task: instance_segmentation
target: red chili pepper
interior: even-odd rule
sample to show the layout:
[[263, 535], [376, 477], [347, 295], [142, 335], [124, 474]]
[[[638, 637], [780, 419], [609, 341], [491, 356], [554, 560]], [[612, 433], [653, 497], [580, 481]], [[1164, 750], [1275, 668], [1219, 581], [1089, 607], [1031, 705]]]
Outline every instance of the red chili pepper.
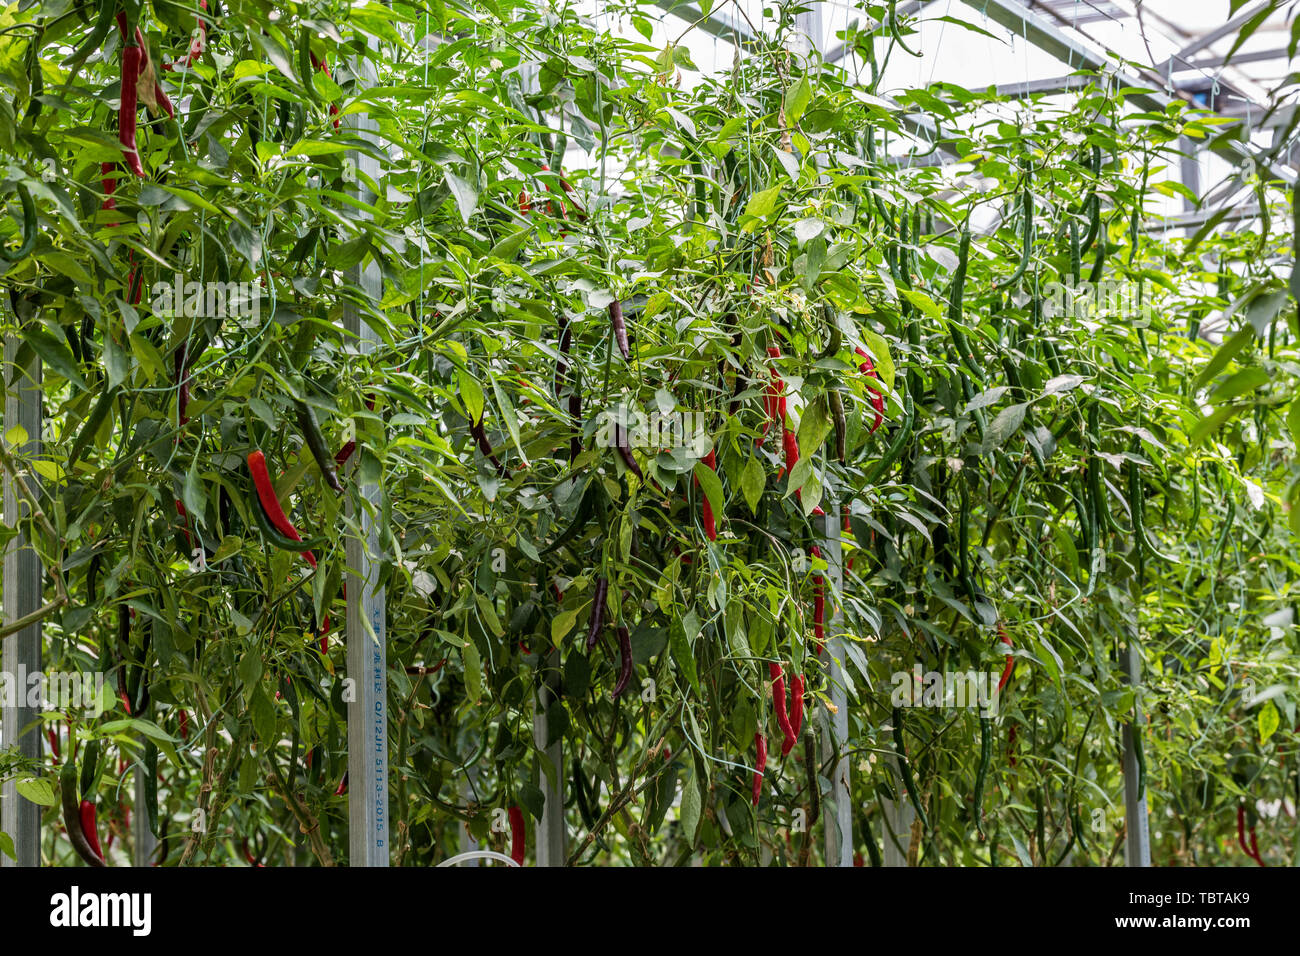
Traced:
[[335, 796], [340, 796], [346, 793], [348, 784], [348, 773], [346, 770], [335, 792]]
[[[799, 461], [800, 453], [795, 433], [791, 429], [783, 427], [782, 440], [784, 455], [784, 466], [778, 470], [778, 481], [788, 471], [792, 472], [794, 465]], [[796, 494], [801, 500], [801, 488]]]
[[96, 817], [96, 807], [93, 801], [83, 799], [80, 803], [80, 821], [82, 830], [92, 850], [102, 859], [104, 855], [98, 839]]
[[1007, 744], [1008, 762], [1009, 766], [1014, 767], [1017, 762], [1015, 754], [1017, 735], [1017, 725], [1013, 723], [1009, 726]]
[[[139, 64], [135, 74], [137, 78], [149, 73], [150, 61], [148, 48], [141, 30], [138, 24], [133, 31], [134, 47], [139, 48]], [[175, 114], [174, 108], [156, 76], [153, 80], [153, 93], [155, 105], [161, 108], [170, 118], [174, 118]], [[124, 44], [127, 44], [127, 19], [124, 12], [118, 12], [116, 16], [118, 28]]]
[[[254, 450], [246, 460], [262, 507], [273, 526], [291, 540], [302, 541], [301, 537], [282, 509], [270, 478], [264, 455], [261, 450]], [[316, 567], [317, 563], [313, 553], [309, 550], [300, 553], [312, 568]]]
[[53, 762], [57, 765], [61, 759], [60, 747], [57, 733], [53, 727], [46, 727], [46, 734], [50, 745]]
[[[115, 172], [117, 164], [112, 162], [101, 162], [101, 181], [106, 197], [101, 205], [101, 209], [113, 211], [116, 207], [116, 201], [114, 197], [118, 182], [117, 177], [108, 175]], [[109, 225], [116, 225], [115, 222]]]
[[[869, 432], [873, 433], [882, 425], [885, 406], [885, 402], [883, 394], [875, 388], [870, 388], [870, 400], [875, 411], [874, 420]], [[865, 360], [860, 365], [860, 371], [879, 381], [879, 376], [871, 358], [860, 346], [855, 352]]]
[[188, 513], [182, 502], [178, 498], [175, 502], [175, 507], [178, 515], [182, 520], [182, 525], [181, 529], [191, 554], [194, 548], [193, 538], [189, 528]]
[[769, 662], [769, 673], [772, 684], [772, 691], [774, 712], [777, 724], [783, 735], [782, 756], [786, 755], [793, 746], [795, 739], [795, 735], [787, 709], [786, 689], [783, 670], [780, 664], [775, 662]]
[[[797, 738], [800, 734], [804, 712], [804, 702], [805, 688], [804, 679], [801, 674], [797, 674], [792, 677], [791, 688], [791, 703], [790, 720], [793, 737]], [[783, 757], [786, 750], [783, 749]]]
[[1250, 832], [1250, 847], [1246, 842], [1246, 805], [1239, 805], [1237, 812], [1237, 821], [1238, 841], [1244, 853], [1262, 867], [1266, 866], [1262, 860], [1258, 850], [1255, 834], [1255, 829], [1253, 825], [1249, 828]]
[[[755, 443], [756, 448], [761, 447], [771, 426], [775, 422], [783, 428], [786, 411], [786, 402], [784, 394], [784, 382], [774, 366], [771, 372], [771, 381], [765, 388], [764, 400], [765, 418], [762, 433]], [[779, 346], [768, 346], [768, 355], [774, 359], [782, 357]]]
[[757, 753], [756, 767], [752, 779], [752, 803], [755, 808], [759, 805], [767, 759], [767, 741], [765, 735], [760, 731], [755, 733], [755, 742]]
[[136, 143], [137, 101], [137, 84], [141, 63], [141, 49], [137, 46], [124, 46], [122, 54], [122, 68], [120, 92], [119, 121], [119, 140], [127, 167], [132, 173], [141, 178], [146, 177]]
[[[1014, 669], [1014, 656], [1008, 653], [1005, 657], [1005, 666], [996, 689], [1000, 693], [1011, 676]], [[997, 626], [997, 631], [1000, 641], [1008, 646], [1012, 646], [1012, 641], [1008, 635], [1004, 627], [999, 623]]]
[[[702, 504], [702, 521], [706, 535], [711, 541], [715, 541], [717, 536], [715, 519], [710, 501], [704, 494]], [[716, 457], [715, 450], [711, 450], [702, 460], [710, 469], [716, 472]], [[700, 484], [698, 478], [694, 478], [697, 488]]]
[[[197, 35], [193, 36], [186, 55], [179, 60], [163, 64], [163, 70], [173, 71], [179, 63], [189, 67], [204, 53], [207, 24], [201, 17], [196, 16], [195, 21], [197, 25]], [[208, 8], [206, 0], [200, 0], [200, 6], [205, 12]]]
[[511, 806], [508, 812], [511, 835], [511, 849], [510, 854], [515, 863], [520, 866], [524, 864], [526, 849], [526, 828], [525, 819], [521, 809], [517, 806]]
[[190, 733], [189, 722], [189, 717], [188, 713], [184, 708], [178, 711], [178, 730], [183, 740], [188, 742]]
[[265, 867], [250, 851], [248, 838], [244, 838], [242, 842], [242, 848], [246, 861], [253, 867]]
[[855, 852], [853, 859], [853, 867], [865, 867], [865, 861], [861, 852]]

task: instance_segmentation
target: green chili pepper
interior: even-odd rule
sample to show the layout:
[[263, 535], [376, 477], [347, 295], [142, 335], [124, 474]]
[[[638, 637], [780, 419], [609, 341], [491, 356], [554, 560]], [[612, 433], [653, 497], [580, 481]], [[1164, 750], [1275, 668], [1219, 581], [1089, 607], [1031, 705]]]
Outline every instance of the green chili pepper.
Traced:
[[913, 807], [925, 830], [930, 830], [928, 818], [920, 800], [920, 795], [918, 791], [906, 753], [903, 732], [903, 720], [901, 708], [893, 707], [891, 715], [891, 721], [893, 729], [893, 740], [903, 784], [907, 790]]
[[895, 461], [899, 456], [910, 437], [914, 421], [914, 411], [911, 396], [907, 395], [904, 399], [904, 417], [890, 445], [883, 456], [876, 463], [867, 474], [865, 481], [869, 486], [877, 483], [884, 473]]
[[968, 264], [971, 235], [969, 228], [965, 226], [961, 234], [958, 253], [958, 262], [950, 288], [948, 316], [948, 329], [960, 361], [969, 370], [972, 377], [982, 386], [984, 382], [982, 371], [975, 362], [971, 348], [960, 325], [963, 314], [963, 303], [964, 287]]
[[101, 0], [95, 25], [84, 41], [67, 57], [62, 62], [62, 66], [73, 66], [74, 70], [95, 51], [101, 47], [104, 39], [112, 28], [117, 10], [117, 0]]
[[0, 246], [0, 263], [9, 264], [27, 257], [33, 249], [37, 238], [37, 221], [35, 205], [29, 191], [25, 185], [20, 183], [15, 187], [21, 204], [23, 215], [22, 240], [19, 246], [11, 252]]
[[326, 444], [319, 422], [313, 408], [305, 402], [295, 402], [298, 422], [306, 443], [317, 463], [323, 477], [330, 488], [341, 495], [344, 490], [339, 480], [334, 455]]

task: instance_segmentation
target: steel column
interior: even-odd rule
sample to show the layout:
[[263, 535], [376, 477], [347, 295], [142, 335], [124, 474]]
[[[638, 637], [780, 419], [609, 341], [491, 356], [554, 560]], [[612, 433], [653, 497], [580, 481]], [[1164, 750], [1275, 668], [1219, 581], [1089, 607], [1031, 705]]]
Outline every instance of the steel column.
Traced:
[[[0, 641], [3, 651], [3, 668], [15, 693], [14, 707], [4, 707], [0, 746], [9, 747], [16, 741], [20, 755], [39, 761], [43, 754], [41, 728], [23, 729], [34, 723], [43, 708], [27, 706], [27, 676], [40, 673], [42, 666], [42, 624], [38, 621]], [[22, 339], [12, 334], [5, 341], [3, 372], [6, 381], [4, 431], [20, 427], [26, 432], [27, 442], [10, 448], [14, 456], [29, 459], [39, 455], [42, 449], [41, 365], [36, 357], [21, 369], [13, 365]], [[12, 539], [3, 560], [3, 619], [6, 625], [38, 610], [43, 604], [43, 572], [40, 561], [25, 532]], [[12, 780], [5, 783], [0, 798], [0, 828], [14, 840], [17, 862], [0, 853], [0, 866], [40, 866], [40, 821], [42, 808], [19, 795]], [[4, 521], [11, 528], [31, 512], [10, 475], [5, 471], [3, 483]], [[23, 479], [35, 493], [39, 487], [39, 478], [29, 470]]]
[[838, 754], [834, 764], [827, 769], [826, 775], [832, 786], [823, 801], [822, 817], [824, 829], [826, 866], [852, 867], [854, 849], [849, 762], [844, 753], [848, 739], [848, 705], [846, 680], [843, 668], [844, 654], [844, 619], [840, 597], [843, 591], [843, 557], [838, 516], [833, 512], [822, 517], [825, 541], [824, 556], [829, 566], [826, 576], [832, 585], [831, 596], [834, 608], [829, 625], [828, 640], [821, 656], [821, 663], [833, 712], [827, 711], [822, 731], [822, 763]]
[[[349, 511], [357, 529], [349, 533], [346, 543], [347, 578], [346, 649], [348, 678], [353, 681], [353, 699], [348, 703], [349, 861], [350, 866], [389, 866], [392, 843], [388, 798], [389, 789], [385, 590], [377, 585], [379, 566], [378, 529], [374, 512], [380, 505], [380, 491], [377, 482], [356, 486], [359, 506]], [[361, 175], [377, 182], [381, 178], [378, 160], [361, 150], [345, 153], [357, 174], [352, 193], [366, 205], [376, 202]], [[362, 357], [374, 351], [379, 338], [353, 302], [344, 302], [344, 329], [355, 338]], [[382, 276], [376, 263], [372, 259], [349, 271], [349, 279], [374, 303], [382, 298]], [[369, 113], [347, 116], [347, 126], [363, 139], [372, 136], [379, 126]], [[372, 63], [364, 58], [353, 62], [361, 86], [373, 86], [377, 81]], [[351, 474], [357, 477], [364, 450], [352, 458]], [[363, 210], [354, 214], [368, 219]]]

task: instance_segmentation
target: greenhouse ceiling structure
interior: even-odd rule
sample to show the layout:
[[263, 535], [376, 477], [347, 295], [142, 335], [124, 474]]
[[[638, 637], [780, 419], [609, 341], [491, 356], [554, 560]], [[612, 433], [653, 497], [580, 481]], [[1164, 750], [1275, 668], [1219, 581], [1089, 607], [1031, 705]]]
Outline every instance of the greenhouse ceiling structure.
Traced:
[[1300, 638], [1294, 611], [1300, 528], [1300, 270], [1296, 266], [1300, 12], [1296, 0], [919, 0], [879, 2], [260, 2], [256, 0], [29, 0], [0, 13], [5, 388], [0, 867], [898, 866], [1055, 867], [1295, 866], [1300, 859]]

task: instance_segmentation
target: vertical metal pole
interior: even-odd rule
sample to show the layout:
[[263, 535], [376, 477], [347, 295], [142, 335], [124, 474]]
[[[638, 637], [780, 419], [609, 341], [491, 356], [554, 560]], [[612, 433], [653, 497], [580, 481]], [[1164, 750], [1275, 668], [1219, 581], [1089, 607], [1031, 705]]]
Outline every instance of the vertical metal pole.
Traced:
[[134, 771], [134, 803], [135, 811], [132, 817], [133, 855], [133, 864], [137, 867], [150, 867], [157, 844], [157, 840], [150, 829], [148, 815], [144, 809], [146, 801], [145, 789], [146, 773], [144, 767], [137, 767]]
[[[1125, 851], [1126, 867], [1151, 867], [1147, 804], [1145, 792], [1138, 794], [1139, 770], [1135, 744], [1141, 717], [1135, 706], [1133, 720], [1123, 726], [1123, 766], [1126, 824]], [[1134, 634], [1124, 652], [1124, 671], [1127, 682], [1135, 687], [1140, 681], [1140, 663]]]
[[[554, 771], [553, 777], [543, 770], [540, 783], [544, 798], [543, 815], [538, 828], [536, 858], [538, 867], [563, 866], [566, 860], [566, 835], [563, 794], [564, 764], [562, 743], [558, 740], [548, 746], [546, 742], [549, 734], [546, 712], [550, 702], [558, 697], [560, 663], [558, 652], [552, 651], [545, 656], [540, 666], [541, 685], [534, 699], [534, 742]], [[521, 89], [526, 93], [537, 92], [539, 69], [535, 63], [527, 62], [520, 65], [519, 72]], [[545, 116], [539, 118], [545, 126]]]
[[[357, 497], [364, 503], [351, 514], [360, 532], [350, 534], [346, 542], [347, 582], [346, 648], [348, 677], [353, 680], [353, 699], [348, 706], [349, 800], [349, 866], [389, 866], [392, 841], [388, 805], [389, 776], [386, 677], [386, 623], [385, 590], [377, 586], [379, 544], [375, 516], [365, 503], [378, 510], [381, 494], [377, 482], [357, 486]], [[375, 201], [361, 174], [378, 183], [380, 176], [378, 160], [360, 151], [349, 151], [346, 155], [357, 173], [353, 194], [369, 205]], [[345, 330], [356, 337], [363, 356], [373, 351], [379, 338], [352, 303], [344, 303]], [[377, 264], [372, 260], [350, 271], [349, 278], [374, 302], [381, 300], [382, 278]], [[347, 125], [363, 138], [377, 131], [378, 123], [367, 113], [349, 115]], [[377, 80], [370, 60], [355, 60], [353, 69], [361, 86], [373, 86]], [[359, 474], [360, 454], [353, 457], [352, 475]]]
[[[911, 827], [916, 814], [909, 800], [892, 801], [881, 797], [881, 808], [884, 819], [881, 824], [882, 864], [886, 867], [907, 867], [911, 846]], [[896, 757], [890, 757], [887, 764], [894, 779], [895, 790], [901, 797], [905, 792], [901, 771]], [[890, 836], [891, 829], [894, 837]]]
[[[43, 750], [39, 726], [21, 733], [38, 718], [42, 706], [27, 707], [28, 678], [41, 672], [41, 622], [37, 622], [0, 641], [3, 648], [3, 667], [14, 690], [14, 706], [3, 709], [3, 735], [0, 744], [7, 747], [17, 741], [19, 752], [26, 757], [40, 760]], [[14, 455], [26, 458], [40, 454], [42, 421], [40, 360], [35, 358], [23, 369], [13, 365], [21, 340], [16, 336], [7, 337], [4, 348], [4, 364], [0, 371], [5, 377], [4, 431], [20, 426], [27, 432], [27, 442], [13, 448]], [[7, 624], [37, 610], [43, 604], [43, 573], [40, 560], [25, 533], [12, 539], [3, 559], [3, 620]], [[16, 862], [0, 853], [0, 866], [40, 866], [40, 807], [17, 794], [13, 780], [6, 783], [0, 796], [0, 828], [14, 840]], [[30, 511], [30, 505], [22, 502], [16, 485], [6, 472], [3, 483], [4, 521], [11, 528]], [[23, 478], [34, 492], [40, 483], [30, 470]]]
[[842, 552], [838, 517], [833, 506], [830, 514], [824, 515], [825, 556], [829, 566], [827, 577], [832, 584], [831, 595], [835, 609], [831, 617], [826, 647], [821, 655], [826, 684], [834, 712], [828, 713], [822, 739], [823, 764], [833, 754], [841, 755], [827, 771], [832, 786], [823, 805], [826, 865], [851, 867], [853, 855], [852, 816], [849, 781], [849, 762], [843, 755], [848, 739], [848, 703], [844, 672], [843, 617], [841, 604], [833, 598], [842, 593], [843, 581]]
[[540, 780], [544, 798], [544, 809], [538, 832], [536, 852], [537, 866], [564, 866], [566, 857], [566, 832], [564, 814], [563, 783], [564, 779], [563, 752], [559, 739], [547, 746], [548, 727], [547, 710], [551, 702], [558, 699], [559, 673], [560, 660], [558, 652], [552, 651], [544, 658], [541, 669], [542, 685], [535, 698], [534, 744], [543, 751], [543, 758], [554, 772], [552, 777], [544, 768]]

